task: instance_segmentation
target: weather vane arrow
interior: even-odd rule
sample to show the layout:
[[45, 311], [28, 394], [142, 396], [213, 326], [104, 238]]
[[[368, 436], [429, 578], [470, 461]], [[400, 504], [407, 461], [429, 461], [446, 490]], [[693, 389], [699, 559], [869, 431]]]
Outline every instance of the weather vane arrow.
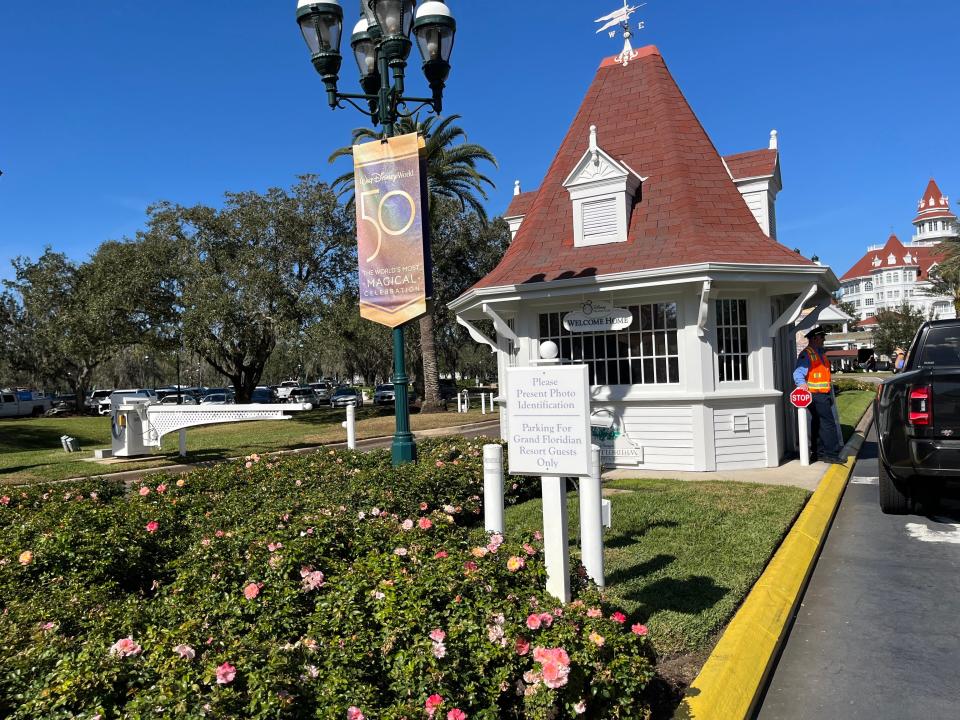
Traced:
[[[596, 33], [606, 31], [616, 26], [622, 27], [624, 38], [624, 46], [622, 52], [617, 56], [616, 60], [626, 67], [630, 60], [637, 58], [638, 54], [633, 48], [630, 41], [632, 35], [629, 22], [630, 18], [639, 8], [643, 7], [646, 3], [631, 6], [624, 0], [623, 7], [618, 9], [611, 13], [595, 20], [595, 23], [601, 24]], [[612, 39], [616, 36], [617, 31], [613, 30], [608, 33]], [[644, 22], [638, 23], [638, 29], [644, 29]]]

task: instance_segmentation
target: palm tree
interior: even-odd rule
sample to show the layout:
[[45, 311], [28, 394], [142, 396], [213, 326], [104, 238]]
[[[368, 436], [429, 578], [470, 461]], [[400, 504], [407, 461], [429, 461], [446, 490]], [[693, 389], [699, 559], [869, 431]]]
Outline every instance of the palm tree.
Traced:
[[[481, 201], [487, 199], [485, 187], [495, 188], [494, 182], [478, 171], [477, 166], [483, 160], [497, 167], [497, 162], [494, 156], [482, 146], [467, 142], [465, 131], [454, 124], [461, 116], [452, 115], [440, 121], [432, 116], [421, 122], [418, 117], [402, 118], [395, 125], [396, 134], [419, 133], [425, 139], [428, 192], [431, 200], [430, 207], [431, 219], [437, 203], [432, 201], [437, 198], [446, 198], [457, 202], [461, 208], [472, 210], [486, 225], [488, 218]], [[419, 321], [420, 327], [424, 385], [424, 398], [420, 412], [441, 412], [446, 408], [440, 397], [437, 357], [434, 336], [434, 317], [431, 309]], [[331, 163], [343, 156], [352, 156], [352, 146], [361, 143], [381, 139], [381, 133], [368, 128], [357, 128], [352, 133], [353, 145], [336, 150], [328, 159]], [[332, 184], [342, 195], [350, 194], [348, 205], [354, 202], [354, 172], [341, 174]]]

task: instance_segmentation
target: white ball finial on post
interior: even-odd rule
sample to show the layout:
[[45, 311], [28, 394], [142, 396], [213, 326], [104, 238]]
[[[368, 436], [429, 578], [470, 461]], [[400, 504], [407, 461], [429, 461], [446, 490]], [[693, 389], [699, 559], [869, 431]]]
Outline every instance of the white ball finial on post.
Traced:
[[520, 195], [521, 193], [521, 184], [519, 179], [517, 179], [516, 181], [515, 179], [514, 190], [514, 196]]
[[773, 129], [770, 133], [769, 149], [774, 150], [778, 150], [778, 134], [777, 130]]

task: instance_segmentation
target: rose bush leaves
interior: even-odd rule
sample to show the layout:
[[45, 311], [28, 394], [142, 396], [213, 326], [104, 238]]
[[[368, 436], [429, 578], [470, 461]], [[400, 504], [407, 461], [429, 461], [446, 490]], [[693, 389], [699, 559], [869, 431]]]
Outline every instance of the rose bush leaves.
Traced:
[[[350, 708], [371, 720], [457, 716], [457, 710], [470, 719], [591, 717], [636, 718], [647, 715], [643, 690], [654, 672], [649, 641], [603, 606], [596, 589], [578, 583], [579, 599], [563, 608], [545, 593], [542, 548], [535, 538], [488, 537], [477, 526], [481, 511], [482, 441], [442, 439], [421, 443], [419, 462], [394, 470], [387, 452], [337, 452], [276, 460], [256, 457], [174, 478], [157, 477], [131, 490], [100, 481], [5, 492], [0, 509], [0, 716], [16, 718], [132, 718], [162, 715], [178, 718], [344, 718]], [[505, 478], [508, 503], [524, 501], [539, 489], [535, 480]]]

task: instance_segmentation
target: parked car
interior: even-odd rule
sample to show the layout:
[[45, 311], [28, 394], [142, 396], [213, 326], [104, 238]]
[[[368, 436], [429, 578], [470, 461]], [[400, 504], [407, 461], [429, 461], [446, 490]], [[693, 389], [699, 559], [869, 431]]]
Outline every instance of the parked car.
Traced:
[[376, 385], [373, 397], [373, 404], [378, 405], [393, 404], [395, 401], [395, 393], [393, 384]]
[[960, 482], [960, 404], [957, 399], [960, 394], [960, 320], [940, 320], [923, 323], [914, 337], [903, 370], [880, 384], [875, 402], [875, 418], [878, 441], [878, 465], [880, 505], [884, 513], [901, 514], [913, 511], [923, 502], [936, 500], [949, 483]]
[[317, 401], [327, 402], [330, 398], [331, 390], [331, 385], [322, 381], [315, 383], [310, 383], [310, 386], [314, 391]]
[[121, 399], [127, 396], [137, 398], [142, 398], [151, 403], [155, 403], [159, 402], [157, 395], [153, 390], [142, 388], [137, 389], [128, 389], [114, 390], [109, 397], [100, 401], [99, 414], [103, 415], [111, 413], [111, 398], [117, 398]]
[[178, 395], [175, 393], [166, 395], [160, 399], [160, 405], [194, 405], [198, 404], [197, 401], [193, 395], [182, 390], [180, 396], [181, 402], [178, 404]]
[[292, 389], [288, 395], [286, 401], [288, 403], [308, 403], [314, 406], [317, 402], [317, 398], [314, 390], [310, 387], [305, 386]]
[[251, 403], [256, 404], [274, 404], [278, 402], [275, 391], [272, 388], [264, 386], [257, 386], [254, 390], [251, 396]]
[[343, 386], [336, 389], [330, 400], [330, 408], [336, 408], [343, 407], [352, 404], [359, 408], [363, 406], [363, 398], [360, 389], [353, 387]]
[[99, 389], [93, 391], [87, 398], [85, 402], [85, 411], [94, 414], [104, 415], [110, 413], [109, 404], [109, 398], [114, 389]]
[[234, 398], [232, 393], [219, 392], [215, 393], [209, 393], [200, 401], [200, 405], [226, 405], [234, 403]]
[[39, 417], [52, 408], [51, 398], [32, 392], [6, 389], [0, 392], [0, 417]]
[[281, 402], [285, 402], [292, 390], [300, 387], [300, 382], [293, 380], [289, 380], [281, 383], [276, 390], [278, 399]]

